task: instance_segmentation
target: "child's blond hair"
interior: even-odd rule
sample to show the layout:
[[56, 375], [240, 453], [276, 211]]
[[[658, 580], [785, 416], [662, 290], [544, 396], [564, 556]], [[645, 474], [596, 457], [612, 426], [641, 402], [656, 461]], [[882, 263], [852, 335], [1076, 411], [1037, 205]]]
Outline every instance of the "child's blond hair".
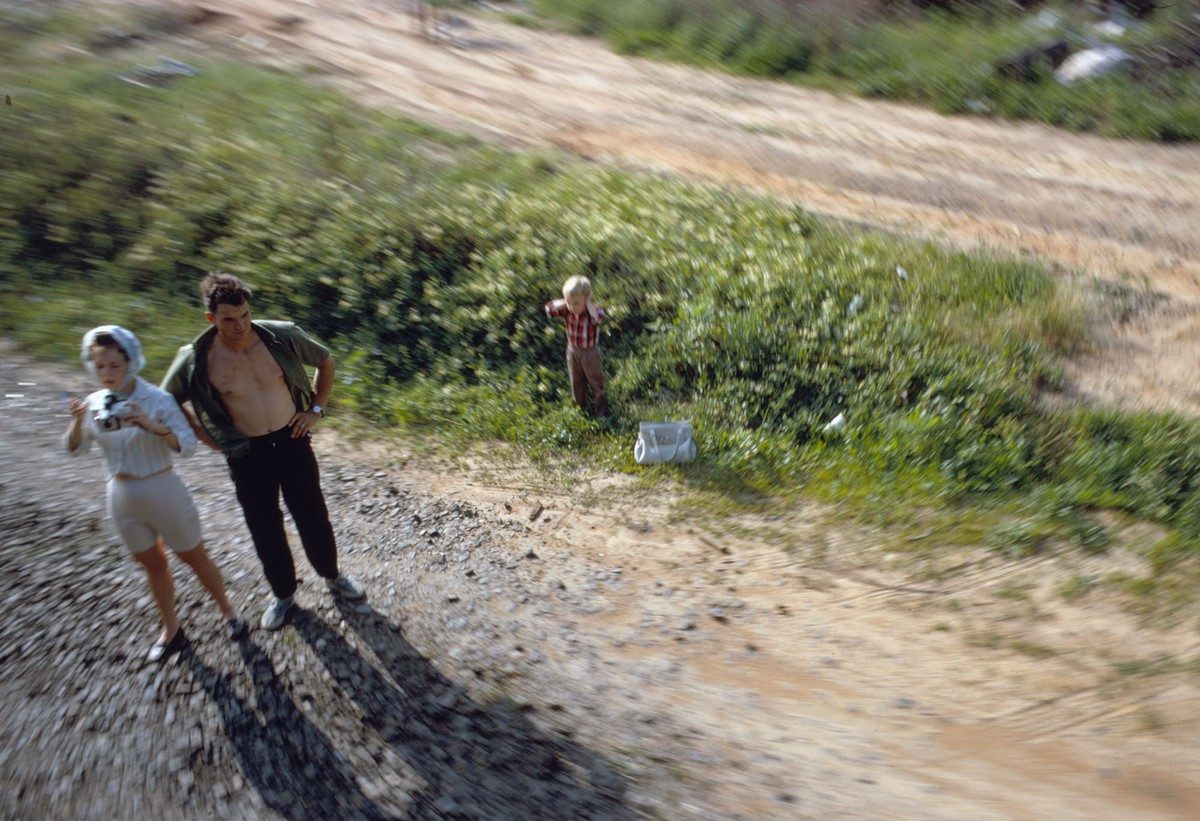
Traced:
[[585, 276], [572, 276], [564, 283], [562, 291], [564, 298], [568, 299], [576, 295], [581, 296], [586, 298], [592, 296], [592, 287], [590, 281]]

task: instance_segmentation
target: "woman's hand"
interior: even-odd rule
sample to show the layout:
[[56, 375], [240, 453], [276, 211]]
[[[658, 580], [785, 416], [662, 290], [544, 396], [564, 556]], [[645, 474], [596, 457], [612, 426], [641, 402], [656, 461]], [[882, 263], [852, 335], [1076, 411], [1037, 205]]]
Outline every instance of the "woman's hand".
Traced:
[[156, 424], [144, 413], [139, 404], [133, 401], [127, 401], [119, 411], [119, 415], [124, 421], [138, 426], [150, 432], [154, 432], [152, 429]]
[[67, 435], [67, 450], [72, 453], [78, 449], [83, 439], [83, 419], [90, 406], [87, 402], [77, 397], [70, 397], [67, 402], [67, 407], [71, 415], [71, 420], [68, 426]]
[[150, 433], [155, 435], [164, 436], [171, 433], [169, 426], [158, 422], [147, 416], [136, 402], [131, 401], [126, 403], [122, 416], [127, 421], [140, 427]]

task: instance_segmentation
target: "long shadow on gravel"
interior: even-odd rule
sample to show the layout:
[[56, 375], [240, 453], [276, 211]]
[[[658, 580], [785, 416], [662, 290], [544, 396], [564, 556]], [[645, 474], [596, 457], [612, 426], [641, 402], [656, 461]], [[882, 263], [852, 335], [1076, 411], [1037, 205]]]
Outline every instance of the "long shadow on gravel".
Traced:
[[481, 705], [471, 700], [465, 690], [446, 678], [404, 639], [401, 629], [369, 606], [362, 612], [339, 599], [338, 606], [346, 622], [379, 659], [383, 671], [366, 660], [346, 639], [315, 615], [305, 612], [295, 613], [294, 626], [321, 659], [343, 692], [359, 706], [365, 722], [389, 744], [406, 768], [426, 786], [413, 794], [412, 814], [419, 818], [441, 818], [458, 815], [496, 819], [564, 818], [627, 819], [635, 816], [624, 804], [625, 781], [602, 756], [564, 738], [542, 731], [509, 704]]
[[366, 818], [377, 819], [394, 817], [362, 794], [347, 760], [297, 707], [279, 679], [267, 654], [249, 639], [239, 645], [245, 666], [255, 686], [257, 706], [252, 708], [236, 694], [229, 674], [206, 666], [189, 642], [180, 653], [195, 680], [218, 707], [226, 734], [236, 754], [242, 774], [271, 810], [288, 819]]

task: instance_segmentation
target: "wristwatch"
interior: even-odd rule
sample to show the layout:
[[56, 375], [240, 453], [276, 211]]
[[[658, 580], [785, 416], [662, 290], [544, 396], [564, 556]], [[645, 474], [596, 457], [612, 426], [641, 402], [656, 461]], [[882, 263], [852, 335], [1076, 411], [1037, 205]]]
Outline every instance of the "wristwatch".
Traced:
[[310, 412], [314, 412], [323, 417], [324, 413], [323, 410], [323, 406], [320, 404], [313, 404], [310, 409]]

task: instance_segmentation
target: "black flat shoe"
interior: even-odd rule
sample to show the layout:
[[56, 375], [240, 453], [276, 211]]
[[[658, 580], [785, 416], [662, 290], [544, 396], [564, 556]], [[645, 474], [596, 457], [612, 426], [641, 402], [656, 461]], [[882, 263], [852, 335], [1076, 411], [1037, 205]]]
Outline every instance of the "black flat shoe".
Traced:
[[227, 628], [230, 639], [236, 641], [240, 640], [248, 635], [248, 626], [239, 616], [226, 621]]

